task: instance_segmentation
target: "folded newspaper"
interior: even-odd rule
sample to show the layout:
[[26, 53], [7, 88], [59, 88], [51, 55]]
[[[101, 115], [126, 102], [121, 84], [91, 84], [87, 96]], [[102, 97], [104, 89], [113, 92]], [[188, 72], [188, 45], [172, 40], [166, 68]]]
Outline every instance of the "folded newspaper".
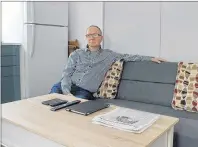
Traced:
[[105, 126], [114, 128], [126, 131], [137, 133], [141, 133], [154, 123], [160, 116], [161, 115], [157, 114], [146, 112], [136, 110], [120, 107], [119, 107], [114, 110], [105, 114], [99, 115], [94, 117], [92, 120], [93, 123], [98, 124]]

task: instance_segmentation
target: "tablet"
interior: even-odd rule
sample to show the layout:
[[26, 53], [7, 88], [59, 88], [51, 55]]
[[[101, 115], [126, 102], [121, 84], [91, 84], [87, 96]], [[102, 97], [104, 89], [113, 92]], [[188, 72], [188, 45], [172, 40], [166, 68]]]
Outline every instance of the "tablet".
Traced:
[[94, 100], [90, 100], [85, 102], [80, 103], [77, 105], [70, 106], [66, 108], [66, 110], [72, 112], [87, 116], [88, 115], [98, 111], [109, 107], [111, 105], [103, 101]]

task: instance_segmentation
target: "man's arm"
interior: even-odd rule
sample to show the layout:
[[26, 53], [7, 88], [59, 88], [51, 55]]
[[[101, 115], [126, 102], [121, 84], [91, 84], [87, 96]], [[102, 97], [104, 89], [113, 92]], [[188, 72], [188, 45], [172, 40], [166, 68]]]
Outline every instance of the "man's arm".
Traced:
[[136, 55], [128, 54], [124, 54], [113, 52], [113, 54], [117, 54], [114, 56], [116, 56], [116, 60], [124, 59], [122, 60], [127, 61], [150, 61], [158, 63], [164, 62], [167, 60], [160, 58], [159, 58], [148, 56]]
[[148, 56], [134, 55], [127, 54], [123, 54], [119, 56], [120, 59], [124, 59], [124, 61], [151, 61], [153, 57]]
[[75, 70], [76, 63], [78, 58], [78, 53], [77, 55], [76, 51], [75, 51], [71, 53], [68, 59], [68, 62], [64, 70], [62, 75], [61, 86], [63, 94], [68, 95], [66, 94], [70, 94], [71, 86], [72, 83], [71, 78]]
[[112, 52], [116, 58], [116, 60], [124, 59], [122, 60], [127, 61], [151, 61], [153, 57], [147, 56], [136, 55], [128, 54], [123, 54], [115, 52], [112, 51]]

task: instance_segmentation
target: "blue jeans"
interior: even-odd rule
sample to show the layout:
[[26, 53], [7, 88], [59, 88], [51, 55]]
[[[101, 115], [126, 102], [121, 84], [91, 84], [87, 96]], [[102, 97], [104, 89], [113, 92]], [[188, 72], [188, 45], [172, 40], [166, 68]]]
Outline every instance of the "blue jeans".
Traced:
[[59, 83], [54, 84], [50, 91], [50, 95], [52, 93], [56, 93], [63, 94], [61, 87], [61, 82], [57, 82]]
[[93, 97], [93, 93], [89, 92], [89, 91], [75, 85], [72, 85], [71, 88], [71, 94], [72, 94], [76, 97], [84, 99], [92, 100], [96, 99]]
[[[90, 100], [96, 99], [93, 97], [93, 93], [90, 92], [82, 88], [75, 85], [72, 85], [71, 88], [71, 94], [72, 94], [76, 97]], [[59, 83], [54, 84], [52, 88], [51, 89], [50, 94], [52, 93], [56, 93], [63, 94], [61, 87], [61, 82], [57, 82]]]

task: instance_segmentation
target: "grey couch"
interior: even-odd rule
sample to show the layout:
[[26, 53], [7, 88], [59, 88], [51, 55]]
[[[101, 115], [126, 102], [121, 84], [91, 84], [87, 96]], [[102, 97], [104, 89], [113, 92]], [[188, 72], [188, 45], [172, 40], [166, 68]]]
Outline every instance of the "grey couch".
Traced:
[[176, 76], [177, 70], [177, 63], [172, 63], [168, 62], [159, 64], [152, 62], [126, 62], [124, 65], [124, 69], [119, 87], [118, 92], [116, 99], [110, 100], [104, 100], [110, 103], [129, 108], [155, 113], [176, 117], [180, 119], [179, 123], [175, 125], [174, 140], [174, 147], [198, 147], [198, 114], [184, 111], [174, 110], [171, 106], [173, 95]]

